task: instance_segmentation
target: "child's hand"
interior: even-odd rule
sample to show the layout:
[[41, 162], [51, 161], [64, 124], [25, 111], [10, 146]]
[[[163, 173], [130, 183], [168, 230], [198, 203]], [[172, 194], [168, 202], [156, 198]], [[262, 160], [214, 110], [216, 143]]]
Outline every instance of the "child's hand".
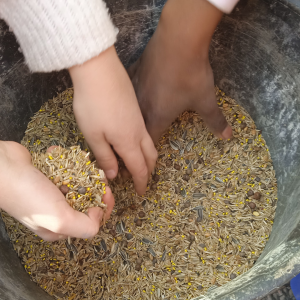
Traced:
[[205, 0], [190, 0], [187, 6], [182, 0], [174, 0], [166, 2], [157, 29], [139, 60], [128, 70], [138, 98], [141, 110], [149, 133], [155, 142], [179, 115], [186, 110], [192, 110], [198, 112], [212, 132], [219, 138], [227, 139], [231, 137], [232, 130], [222, 113], [217, 104], [215, 93], [213, 73], [209, 63], [208, 51], [212, 36], [217, 25], [222, 16], [222, 12]]
[[124, 161], [128, 170], [132, 174], [136, 190], [140, 195], [145, 192], [148, 178], [155, 166], [157, 153], [153, 143], [146, 129], [142, 115], [130, 80], [116, 53], [115, 48], [111, 47], [96, 57], [90, 60], [82, 65], [73, 67], [69, 70], [74, 84], [74, 112], [77, 122], [94, 154], [99, 165], [109, 179], [113, 178], [117, 175], [118, 169], [117, 161], [111, 146]]
[[[63, 195], [56, 186], [52, 183], [39, 171], [32, 165], [30, 155], [26, 148], [19, 144], [14, 142], [4, 142], [0, 141], [0, 207], [42, 238], [48, 241], [52, 241], [65, 238], [68, 236], [80, 238], [90, 238], [94, 236], [98, 233], [101, 220], [103, 216], [103, 211], [99, 208], [90, 208], [87, 215], [83, 213], [73, 210], [68, 204]], [[114, 199], [110, 189], [107, 186], [103, 201], [107, 204], [107, 219], [110, 215], [114, 205]]]

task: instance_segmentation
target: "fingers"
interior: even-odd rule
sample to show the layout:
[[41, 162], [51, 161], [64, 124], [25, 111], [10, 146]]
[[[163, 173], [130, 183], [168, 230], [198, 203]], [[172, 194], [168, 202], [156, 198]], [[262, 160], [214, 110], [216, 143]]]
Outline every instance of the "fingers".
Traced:
[[226, 127], [223, 131], [221, 137], [223, 139], [228, 139], [232, 137], [232, 129], [230, 125], [228, 123]]
[[44, 229], [36, 230], [35, 229], [35, 233], [42, 239], [46, 241], [51, 242], [55, 241], [62, 240], [66, 239], [68, 236], [52, 232], [48, 230], [43, 228]]
[[[149, 176], [155, 166], [157, 157], [157, 152], [154, 146], [153, 142], [148, 134], [145, 129], [146, 135], [142, 140], [139, 147], [132, 147], [128, 149], [124, 152], [119, 154], [123, 159], [127, 169], [132, 175], [136, 191], [139, 195], [143, 195], [145, 193]], [[125, 177], [128, 173], [125, 168], [122, 172]]]
[[[88, 210], [87, 217], [94, 223], [95, 227], [88, 225], [88, 229], [86, 230], [83, 228], [82, 232], [84, 233], [83, 236], [79, 236], [80, 232], [76, 231], [77, 225], [73, 225], [74, 229], [69, 230], [69, 228], [61, 231], [65, 234], [60, 233], [56, 233], [51, 231], [44, 228], [39, 228], [41, 229], [34, 230], [36, 234], [44, 240], [49, 242], [66, 239], [68, 236], [80, 238], [80, 237], [87, 238], [91, 238], [98, 233], [99, 229], [100, 223], [103, 219], [104, 213], [102, 209], [98, 207], [94, 207], [89, 209]], [[107, 205], [107, 209], [105, 217], [106, 220], [110, 218], [115, 202], [113, 195], [110, 188], [106, 186], [106, 193], [103, 197], [103, 202]], [[84, 228], [87, 224], [86, 222], [81, 224]], [[77, 218], [73, 223], [78, 222]], [[79, 213], [85, 217], [86, 217], [83, 213]], [[89, 231], [91, 227], [92, 231]]]
[[[68, 236], [80, 238], [92, 238], [98, 233], [100, 225], [104, 215], [104, 211], [100, 207], [90, 208], [86, 214], [76, 211], [70, 207], [61, 193], [43, 174], [35, 170], [34, 170], [29, 179], [34, 181], [25, 185], [30, 187], [31, 195], [35, 195], [39, 201], [37, 205], [35, 201], [31, 204], [35, 206], [28, 210], [31, 211], [31, 218], [22, 218], [25, 223], [25, 225], [31, 228], [40, 236], [46, 240], [50, 241], [63, 239]], [[106, 186], [106, 193], [103, 198], [103, 200], [107, 205], [107, 214], [106, 219], [110, 216], [115, 202], [110, 188]], [[28, 201], [27, 206], [31, 205]]]
[[199, 114], [210, 129], [216, 136], [223, 139], [227, 139], [231, 138], [232, 134], [232, 130], [218, 106], [213, 87], [207, 92], [206, 99], [202, 99], [205, 101], [194, 101], [194, 108]]
[[107, 219], [109, 219], [112, 212], [115, 204], [115, 200], [111, 190], [110, 187], [106, 186], [106, 193], [103, 197], [103, 202], [107, 205], [106, 218]]
[[[147, 130], [155, 146], [165, 131], [180, 114], [188, 108], [188, 104], [187, 101], [176, 101], [174, 95], [163, 94], [163, 96], [158, 95], [156, 100], [145, 98], [139, 103], [144, 117]], [[170, 108], [170, 103], [172, 105]]]
[[[39, 236], [45, 240], [49, 241], [60, 240], [67, 238], [69, 236], [79, 238], [92, 238], [98, 233], [101, 222], [104, 216], [104, 212], [100, 207], [95, 207], [89, 208], [87, 214], [76, 211], [75, 212], [70, 206], [64, 214], [66, 216], [61, 227], [58, 231], [60, 233], [56, 233], [46, 229], [36, 230], [35, 231]], [[103, 197], [103, 202], [107, 205], [107, 209], [105, 217], [106, 221], [109, 218], [112, 212], [115, 202], [113, 195], [110, 188], [106, 186], [106, 193]]]
[[[157, 158], [157, 152], [151, 139], [152, 138], [147, 138], [143, 140], [141, 144], [142, 151], [145, 159], [149, 174], [152, 172], [155, 167]], [[121, 175], [124, 180], [126, 180], [130, 178], [132, 176], [126, 167], [127, 166], [123, 166], [120, 170]]]
[[90, 219], [97, 223], [99, 220], [100, 218], [100, 224], [106, 223], [104, 222], [108, 219], [109, 219], [113, 209], [115, 202], [111, 189], [108, 187], [106, 187], [106, 194], [103, 195], [103, 201], [107, 206], [107, 207], [105, 215], [102, 209], [98, 207], [89, 208], [87, 214]]
[[58, 147], [60, 146], [54, 145], [52, 146], [50, 146], [46, 151], [46, 153], [52, 153], [52, 151]]
[[96, 207], [89, 209], [87, 214], [73, 210], [74, 209], [70, 208], [71, 211], [65, 212], [65, 218], [63, 222], [61, 227], [57, 231], [62, 235], [80, 238], [86, 239], [94, 237], [98, 233], [101, 221], [102, 221], [104, 213], [101, 208]]
[[157, 157], [158, 155], [155, 147], [153, 142], [150, 137], [148, 137], [143, 140], [142, 139], [141, 145], [142, 151], [144, 155], [148, 169], [149, 173], [150, 173], [154, 170], [156, 163]]
[[[91, 238], [95, 236], [98, 232], [102, 221], [104, 216], [104, 210], [98, 207], [89, 208], [87, 214], [82, 213], [74, 210], [65, 202], [61, 204], [66, 208], [60, 208], [60, 211], [63, 211], [63, 219], [60, 228], [56, 228], [54, 231], [59, 233], [58, 239], [61, 239], [60, 236], [68, 236], [80, 238]], [[103, 197], [103, 202], [107, 205], [107, 209], [105, 219], [109, 218], [112, 212], [115, 202], [113, 195], [110, 188], [106, 186], [106, 193]]]
[[[91, 207], [93, 208], [89, 208], [87, 212], [87, 215], [94, 224], [95, 224], [96, 228], [98, 227], [97, 233], [99, 230], [99, 228], [104, 215], [104, 212], [102, 208], [96, 207]], [[88, 232], [89, 237], [92, 237], [97, 234], [90, 234], [90, 232]]]
[[125, 153], [120, 153], [120, 155], [123, 159], [128, 170], [131, 174], [132, 175], [135, 187], [136, 190], [139, 195], [143, 195], [145, 193], [149, 174], [147, 165], [143, 154], [141, 150], [141, 148], [136, 148], [129, 150], [125, 151]]
[[99, 166], [104, 172], [106, 176], [108, 179], [112, 179], [116, 177], [118, 172], [118, 165], [116, 157], [111, 147], [107, 142], [108, 141], [104, 140], [102, 141], [96, 145], [91, 145], [94, 154], [96, 158], [96, 160]]
[[69, 236], [79, 238], [92, 238], [99, 232], [100, 223], [103, 219], [104, 213], [102, 209], [98, 207], [94, 207], [89, 209], [87, 215], [77, 211], [69, 212], [67, 222], [65, 220], [62, 224], [59, 233], [54, 232], [43, 228], [35, 230], [35, 232], [38, 236], [47, 241], [53, 241], [66, 239]]

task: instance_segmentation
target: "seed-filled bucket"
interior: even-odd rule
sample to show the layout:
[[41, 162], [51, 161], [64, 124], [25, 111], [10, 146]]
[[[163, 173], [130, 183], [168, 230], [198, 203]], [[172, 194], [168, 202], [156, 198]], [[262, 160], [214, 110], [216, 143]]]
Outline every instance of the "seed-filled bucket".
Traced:
[[[265, 138], [270, 150], [278, 182], [278, 205], [272, 233], [264, 251], [252, 269], [223, 286], [211, 290], [205, 295], [205, 299], [259, 299], [275, 288], [281, 286], [300, 272], [300, 234], [298, 229], [300, 218], [300, 189], [299, 185], [300, 147], [299, 136], [300, 122], [299, 77], [300, 65], [299, 10], [297, 1], [284, 2], [262, 1], [242, 1], [230, 16], [224, 16], [214, 36], [211, 46], [211, 61], [214, 71], [216, 84], [230, 96], [238, 101], [248, 111]], [[20, 142], [30, 117], [40, 108], [41, 104], [72, 85], [67, 72], [44, 74], [31, 74], [26, 67], [14, 37], [5, 24], [0, 22], [0, 59], [1, 63], [0, 104], [0, 140], [14, 140]], [[130, 65], [142, 52], [147, 42], [155, 29], [163, 3], [144, 0], [140, 1], [123, 2], [116, 4], [111, 0], [110, 5], [115, 24], [120, 28], [117, 46], [118, 52], [125, 66]], [[11, 246], [1, 220], [0, 225], [0, 299], [52, 299], [30, 280]]]

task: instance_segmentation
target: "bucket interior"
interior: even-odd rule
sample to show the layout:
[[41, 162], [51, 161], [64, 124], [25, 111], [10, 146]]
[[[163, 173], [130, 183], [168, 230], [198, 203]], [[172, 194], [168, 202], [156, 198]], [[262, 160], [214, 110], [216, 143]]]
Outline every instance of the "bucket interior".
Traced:
[[[247, 109], [268, 144], [276, 173], [278, 184], [278, 206], [270, 239], [255, 266], [246, 273], [221, 287], [211, 290], [205, 295], [205, 299], [242, 299], [246, 300], [259, 299], [274, 289], [284, 284], [300, 272], [300, 184], [300, 68], [300, 2], [296, 0], [286, 1], [256, 0], [241, 0], [231, 15], [224, 16], [216, 31], [211, 44], [210, 59], [214, 71], [215, 83], [230, 96]], [[13, 34], [5, 23], [0, 21], [0, 139], [20, 142], [30, 118], [44, 102], [71, 86], [71, 81], [66, 71], [48, 74], [30, 73], [23, 60], [23, 56]], [[118, 54], [126, 67], [136, 60], [142, 52], [156, 27], [164, 1], [148, 0], [115, 1], [109, 0], [108, 4], [114, 20], [120, 31], [117, 46]], [[0, 299], [6, 300], [24, 299], [28, 300], [53, 299], [32, 282], [22, 266], [8, 239], [2, 220], [0, 218]]]

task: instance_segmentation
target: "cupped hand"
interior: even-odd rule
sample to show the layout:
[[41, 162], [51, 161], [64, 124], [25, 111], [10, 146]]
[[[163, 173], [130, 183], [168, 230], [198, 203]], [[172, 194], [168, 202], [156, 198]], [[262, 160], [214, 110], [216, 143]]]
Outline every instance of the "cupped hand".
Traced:
[[157, 153], [153, 143], [146, 129], [145, 124], [132, 85], [128, 76], [116, 53], [115, 48], [111, 47], [96, 57], [81, 65], [73, 67], [69, 70], [71, 75], [74, 86], [74, 100], [73, 104], [76, 120], [95, 156], [98, 164], [109, 179], [113, 179], [118, 173], [118, 164], [113, 149], [122, 158], [127, 168], [132, 175], [137, 193], [141, 195], [145, 192], [149, 176], [155, 166]]
[[[19, 144], [14, 142], [4, 142], [0, 141], [0, 207], [46, 241], [51, 241], [63, 239], [68, 236], [80, 238], [91, 238], [97, 234], [104, 214], [101, 208], [95, 207], [89, 209], [87, 214], [76, 211], [69, 206], [63, 195], [55, 185], [38, 170], [32, 165], [30, 154], [26, 148]], [[106, 218], [110, 217], [114, 204], [114, 199], [109, 187], [107, 187], [103, 200], [107, 207]]]

